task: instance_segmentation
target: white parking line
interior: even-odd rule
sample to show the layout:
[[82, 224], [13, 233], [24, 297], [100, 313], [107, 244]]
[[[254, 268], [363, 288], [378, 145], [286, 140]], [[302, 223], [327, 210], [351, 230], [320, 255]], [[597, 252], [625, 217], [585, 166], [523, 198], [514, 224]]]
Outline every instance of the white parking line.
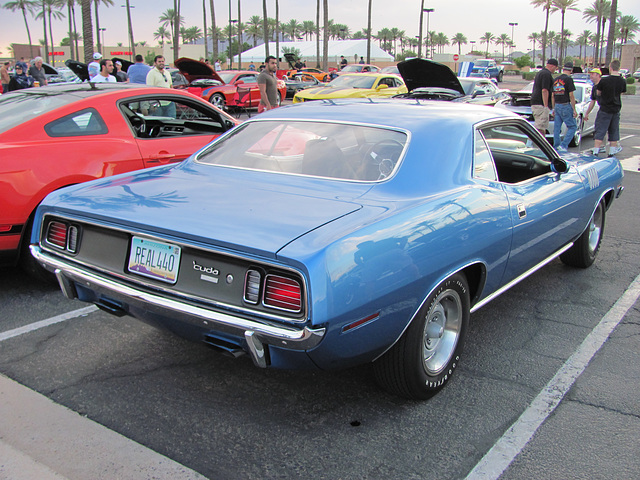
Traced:
[[62, 314], [18, 328], [0, 333], [0, 342], [8, 339], [34, 331], [44, 327], [65, 321], [74, 318], [89, 314], [97, 310], [97, 307], [93, 305], [86, 307]]
[[508, 429], [467, 476], [465, 480], [491, 479], [495, 480], [500, 477], [532, 438], [540, 426], [555, 409], [566, 395], [576, 380], [609, 337], [612, 332], [640, 296], [640, 274], [634, 280], [623, 294], [551, 380], [538, 395], [515, 423]]

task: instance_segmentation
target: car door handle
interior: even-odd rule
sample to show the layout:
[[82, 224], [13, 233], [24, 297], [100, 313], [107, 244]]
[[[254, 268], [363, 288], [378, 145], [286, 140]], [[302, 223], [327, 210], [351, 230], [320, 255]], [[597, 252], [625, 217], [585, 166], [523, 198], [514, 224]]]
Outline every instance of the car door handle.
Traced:
[[176, 155], [175, 154], [171, 154], [164, 152], [166, 153], [150, 154], [148, 159], [153, 160], [168, 160], [176, 157]]

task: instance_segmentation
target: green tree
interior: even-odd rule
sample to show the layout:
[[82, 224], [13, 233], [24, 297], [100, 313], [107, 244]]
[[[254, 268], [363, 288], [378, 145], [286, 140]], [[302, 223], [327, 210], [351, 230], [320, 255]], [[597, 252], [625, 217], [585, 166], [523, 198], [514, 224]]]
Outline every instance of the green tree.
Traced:
[[113, 0], [94, 0], [95, 22], [96, 29], [97, 49], [100, 53], [104, 53], [102, 50], [100, 30], [99, 11], [99, 4], [102, 3], [107, 7], [115, 5]]
[[34, 0], [18, 0], [14, 1], [11, 1], [4, 4], [3, 8], [15, 12], [19, 10], [22, 12], [23, 17], [30, 47], [30, 54], [32, 58], [34, 56], [33, 51], [30, 29], [29, 28], [27, 18], [27, 13], [28, 11], [31, 15], [37, 6], [37, 2]]
[[[592, 32], [588, 30], [584, 30], [576, 39], [576, 44], [577, 42], [580, 48], [579, 55], [582, 63], [586, 63], [587, 49], [587, 45], [591, 42]], [[584, 45], [584, 54], [585, 52], [584, 59], [583, 61], [582, 50]]]
[[214, 63], [218, 58], [218, 42], [219, 36], [218, 34], [220, 30], [217, 26], [216, 23], [214, 0], [210, 0], [211, 24], [210, 30], [212, 38], [213, 51], [213, 55]]
[[302, 24], [302, 33], [304, 36], [306, 40], [310, 40], [312, 37], [315, 31], [316, 26], [314, 21], [303, 21]]
[[154, 37], [153, 36], [154, 40], [159, 40], [160, 47], [164, 47], [165, 40], [170, 38], [171, 34], [169, 30], [167, 30], [165, 26], [160, 25], [157, 30], [153, 33]]
[[502, 47], [502, 61], [506, 60], [505, 59], [505, 54], [504, 50], [506, 45], [507, 46], [510, 42], [510, 37], [508, 34], [504, 33], [497, 37], [493, 42], [497, 45], [501, 45]]
[[489, 55], [489, 46], [491, 42], [495, 41], [495, 36], [490, 32], [485, 32], [485, 33], [480, 39], [482, 43], [486, 43], [487, 46], [486, 53], [487, 58]]
[[528, 55], [524, 55], [522, 56], [514, 59], [514, 63], [521, 69], [526, 66], [530, 66], [533, 67], [534, 65], [531, 59]]
[[461, 47], [464, 43], [465, 46], [468, 43], [467, 38], [464, 34], [460, 33], [456, 33], [452, 38], [451, 40], [451, 44], [453, 45], [457, 45], [458, 47], [458, 55], [462, 54], [461, 53]]
[[262, 23], [262, 19], [259, 15], [255, 15], [250, 18], [248, 23], [247, 23], [245, 32], [253, 39], [253, 47], [257, 47], [257, 39], [262, 38], [261, 27]]
[[593, 4], [589, 7], [583, 10], [583, 19], [589, 23], [596, 22], [596, 33], [593, 39], [595, 45], [594, 52], [594, 64], [600, 64], [601, 53], [600, 48], [602, 33], [611, 8], [611, 3], [607, 0], [594, 0]]
[[83, 44], [84, 62], [89, 64], [92, 60], [93, 50], [93, 29], [91, 13], [91, 0], [80, 0], [81, 2], [82, 23], [83, 39], [84, 39]]
[[536, 43], [539, 43], [541, 39], [541, 35], [537, 32], [533, 32], [528, 36], [528, 40], [532, 41], [532, 60], [535, 64], [536, 60], [536, 53], [535, 55], [536, 49]]
[[283, 24], [282, 29], [283, 33], [288, 36], [293, 41], [297, 40], [302, 34], [302, 25], [296, 19], [292, 19], [288, 22]]

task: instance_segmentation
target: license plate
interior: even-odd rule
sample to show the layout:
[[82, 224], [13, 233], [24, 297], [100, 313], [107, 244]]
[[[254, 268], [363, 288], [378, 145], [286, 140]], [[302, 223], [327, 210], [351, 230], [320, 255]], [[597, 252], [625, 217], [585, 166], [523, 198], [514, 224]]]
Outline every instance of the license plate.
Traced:
[[132, 238], [128, 267], [129, 272], [170, 283], [175, 285], [180, 262], [181, 248], [177, 246], [161, 242], [151, 240], [139, 237]]

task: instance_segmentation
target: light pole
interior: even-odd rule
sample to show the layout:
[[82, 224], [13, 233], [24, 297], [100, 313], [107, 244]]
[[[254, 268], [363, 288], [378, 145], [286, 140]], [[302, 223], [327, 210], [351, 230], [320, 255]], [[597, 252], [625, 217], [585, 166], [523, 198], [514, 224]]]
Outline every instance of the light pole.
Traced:
[[[102, 37], [102, 48], [103, 52], [105, 50], [105, 46], [104, 33], [106, 30], [106, 28], [99, 28], [100, 33], [101, 31]], [[105, 52], [102, 53], [106, 56]]]
[[[514, 43], [514, 27], [518, 25], [518, 23], [514, 22], [509, 22], [509, 26], [510, 25], [512, 30], [511, 41], [512, 47]], [[512, 62], [513, 58], [512, 56], [513, 52], [513, 48], [511, 48], [510, 55], [510, 59]]]
[[424, 12], [427, 12], [427, 33], [428, 35], [429, 23], [429, 13], [434, 11], [433, 7], [425, 9], [424, 6], [424, 0], [422, 0], [421, 5], [419, 21], [419, 27], [418, 46], [418, 58], [421, 58], [422, 43], [423, 35], [423, 24]]
[[431, 12], [435, 12], [433, 8], [427, 8], [422, 10], [427, 13], [427, 31], [426, 33], [428, 41], [426, 53], [427, 53], [426, 57], [428, 58], [429, 54], [429, 47], [431, 42], [429, 26], [430, 14]]

